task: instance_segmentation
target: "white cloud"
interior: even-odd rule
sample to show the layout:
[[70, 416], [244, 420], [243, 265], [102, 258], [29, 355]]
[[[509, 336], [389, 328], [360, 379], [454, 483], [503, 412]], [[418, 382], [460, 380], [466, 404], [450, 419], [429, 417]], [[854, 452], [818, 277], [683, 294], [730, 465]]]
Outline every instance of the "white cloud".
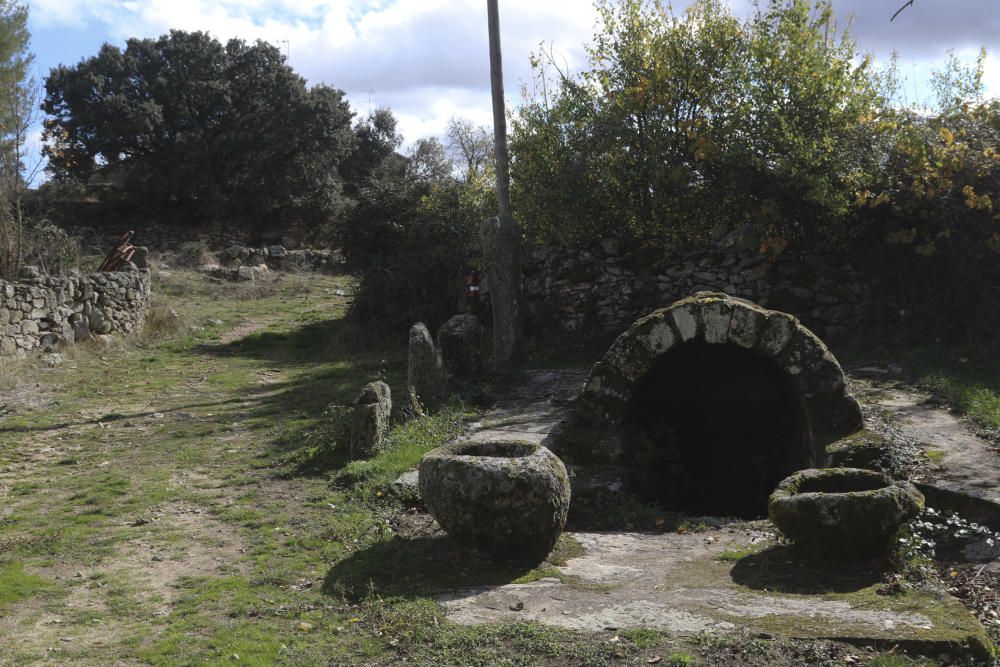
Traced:
[[[103, 28], [113, 42], [121, 43], [128, 37], [155, 37], [171, 29], [204, 30], [221, 40], [237, 37], [247, 40], [264, 40], [288, 49], [290, 64], [312, 83], [326, 83], [347, 91], [357, 111], [367, 112], [370, 89], [377, 105], [391, 106], [408, 141], [428, 133], [439, 133], [450, 116], [461, 115], [489, 123], [489, 70], [485, 3], [480, 0], [187, 0], [33, 0], [32, 13], [39, 25], [76, 29], [95, 24]], [[595, 13], [589, 0], [505, 0], [501, 8], [507, 99], [517, 101], [521, 82], [530, 79], [529, 55], [541, 42], [552, 43], [575, 69], [583, 63], [583, 44], [590, 39]]]
[[[42, 26], [59, 26], [67, 30], [101, 29], [111, 41], [120, 43], [129, 37], [155, 37], [173, 28], [207, 31], [220, 39], [264, 40], [288, 49], [290, 64], [312, 83], [326, 83], [347, 91], [357, 111], [367, 113], [369, 90], [376, 106], [391, 106], [408, 141], [427, 134], [439, 134], [450, 115], [464, 115], [484, 124], [490, 124], [489, 72], [485, 4], [482, 0], [31, 0], [32, 18]], [[924, 77], [932, 62], [940, 62], [947, 47], [968, 48], [984, 45], [998, 47], [995, 35], [1000, 34], [1000, 12], [995, 11], [995, 0], [951, 0], [947, 3], [916, 3], [891, 24], [888, 19], [898, 6], [897, 0], [834, 0], [834, 6], [843, 26], [851, 19], [852, 29], [863, 49], [874, 51], [881, 60], [893, 49], [900, 51], [902, 73], [907, 76], [915, 66]], [[582, 45], [590, 40], [596, 14], [590, 0], [504, 0], [501, 7], [507, 100], [517, 102], [520, 84], [531, 79], [528, 57], [543, 42], [553, 44], [571, 71], [579, 71], [585, 61]], [[1000, 94], [1000, 61], [991, 56], [986, 75], [992, 94]], [[737, 13], [747, 15], [750, 4], [747, 0], [733, 0]], [[688, 2], [681, 0], [674, 4], [678, 12]], [[927, 96], [926, 89], [913, 95]]]

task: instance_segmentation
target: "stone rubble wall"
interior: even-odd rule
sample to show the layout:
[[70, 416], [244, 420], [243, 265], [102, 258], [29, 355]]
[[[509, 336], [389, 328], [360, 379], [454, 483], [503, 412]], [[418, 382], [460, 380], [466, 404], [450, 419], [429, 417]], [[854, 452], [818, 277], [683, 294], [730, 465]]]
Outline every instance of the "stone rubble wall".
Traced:
[[31, 277], [18, 282], [0, 281], [0, 356], [23, 356], [34, 351], [46, 351], [85, 340], [93, 335], [126, 334], [141, 326], [150, 297], [150, 275], [148, 270], [131, 270], [118, 272], [79, 274], [68, 277]]
[[233, 245], [215, 254], [221, 265], [232, 267], [248, 266], [255, 267], [262, 265], [273, 271], [298, 272], [313, 272], [337, 275], [343, 273], [345, 261], [341, 252], [330, 250], [308, 249], [289, 250], [279, 244], [265, 247], [248, 247], [240, 245]]
[[109, 248], [126, 231], [133, 229], [136, 233], [132, 243], [145, 246], [156, 252], [175, 251], [185, 245], [194, 242], [204, 242], [210, 249], [215, 250], [235, 245], [280, 244], [289, 247], [301, 247], [307, 237], [307, 229], [289, 228], [257, 236], [240, 226], [218, 222], [204, 222], [194, 226], [187, 226], [149, 221], [136, 220], [131, 222], [98, 222], [86, 223], [62, 222], [57, 223], [71, 235], [99, 248]]
[[586, 248], [549, 245], [527, 248], [523, 260], [524, 289], [529, 325], [537, 329], [573, 334], [599, 342], [612, 339], [640, 317], [699, 291], [722, 292], [794, 315], [823, 338], [833, 341], [848, 339], [853, 332], [886, 323], [892, 312], [876, 298], [878, 291], [861, 270], [836, 253], [799, 258], [783, 255], [771, 261], [761, 255], [758, 248], [733, 235], [710, 247], [678, 249], [650, 249], [628, 252], [616, 239], [607, 239]]

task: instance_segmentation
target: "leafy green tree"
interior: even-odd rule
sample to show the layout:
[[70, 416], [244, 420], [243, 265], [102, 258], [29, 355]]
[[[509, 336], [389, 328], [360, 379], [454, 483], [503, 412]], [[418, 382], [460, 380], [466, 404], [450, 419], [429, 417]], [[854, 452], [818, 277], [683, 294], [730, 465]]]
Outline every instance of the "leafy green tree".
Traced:
[[224, 46], [206, 33], [174, 31], [157, 39], [130, 39], [122, 50], [106, 43], [97, 55], [72, 66], [54, 67], [46, 83], [45, 111], [48, 115], [45, 152], [53, 179], [85, 182], [97, 172], [122, 174], [128, 186], [123, 190], [132, 202], [158, 211], [174, 209], [186, 216], [221, 218], [271, 224], [289, 219], [317, 222], [326, 220], [345, 206], [338, 167], [354, 152], [357, 139], [351, 128], [351, 113], [342, 92], [322, 85], [309, 89], [273, 45], [232, 40]]
[[515, 119], [512, 142], [515, 208], [534, 236], [591, 239], [607, 233], [643, 240], [703, 237], [720, 228], [752, 226], [775, 239], [775, 247], [816, 233], [815, 221], [845, 216], [852, 209], [849, 186], [864, 166], [853, 151], [882, 108], [880, 82], [847, 35], [836, 32], [828, 2], [771, 2], [741, 23], [720, 0], [698, 0], [677, 16], [656, 2], [598, 0], [599, 26], [589, 53], [590, 67], [581, 74], [539, 86], [545, 94], [528, 99]]
[[881, 161], [868, 185], [855, 193], [858, 212], [870, 248], [876, 249], [879, 256], [871, 261], [911, 333], [936, 336], [967, 344], [995, 343], [1000, 326], [1000, 313], [995, 295], [1000, 288], [1000, 128], [1000, 101], [984, 99], [982, 82], [984, 51], [969, 66], [953, 56], [932, 78], [938, 99], [938, 113], [900, 109], [888, 122], [892, 130], [876, 149]]
[[347, 185], [347, 190], [350, 195], [356, 197], [361, 187], [380, 169], [402, 169], [402, 163], [396, 152], [402, 142], [402, 138], [397, 131], [397, 121], [388, 108], [378, 108], [371, 112], [368, 117], [360, 120], [356, 124], [354, 130], [356, 137], [356, 148], [341, 166], [340, 171]]
[[34, 58], [29, 49], [30, 35], [27, 29], [28, 10], [26, 6], [9, 0], [0, 0], [0, 98], [0, 153], [5, 180], [22, 180], [22, 171], [25, 167], [23, 153], [28, 129], [38, 117], [34, 107], [37, 103], [37, 84], [30, 74], [30, 68]]

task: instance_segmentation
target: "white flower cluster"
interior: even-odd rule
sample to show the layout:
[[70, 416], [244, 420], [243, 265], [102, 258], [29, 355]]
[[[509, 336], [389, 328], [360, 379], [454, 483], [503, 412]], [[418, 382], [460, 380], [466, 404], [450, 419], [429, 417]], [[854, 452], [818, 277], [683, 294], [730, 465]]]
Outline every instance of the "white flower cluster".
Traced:
[[910, 534], [898, 540], [904, 549], [933, 559], [936, 546], [945, 541], [968, 541], [985, 538], [985, 544], [990, 547], [1000, 543], [1000, 533], [995, 533], [985, 526], [965, 519], [953, 512], [944, 512], [928, 507], [910, 524]]

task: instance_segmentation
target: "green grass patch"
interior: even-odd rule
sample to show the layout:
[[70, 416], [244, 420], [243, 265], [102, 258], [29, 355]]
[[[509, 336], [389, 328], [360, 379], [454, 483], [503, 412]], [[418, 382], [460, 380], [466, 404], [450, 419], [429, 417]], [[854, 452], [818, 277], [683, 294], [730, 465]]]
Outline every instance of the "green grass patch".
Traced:
[[743, 549], [733, 550], [726, 550], [717, 556], [717, 560], [725, 562], [737, 562], [747, 557], [752, 556], [761, 552], [769, 546], [769, 543], [763, 541], [747, 547]]
[[34, 596], [49, 589], [50, 584], [41, 577], [24, 572], [24, 562], [10, 562], [8, 563], [0, 563], [0, 605], [12, 604], [26, 598]]
[[688, 653], [682, 652], [673, 652], [664, 659], [662, 664], [668, 667], [690, 667], [697, 664], [696, 658]]
[[923, 452], [927, 460], [931, 463], [936, 464], [940, 464], [943, 460], [945, 456], [945, 451], [938, 449], [924, 449]]

